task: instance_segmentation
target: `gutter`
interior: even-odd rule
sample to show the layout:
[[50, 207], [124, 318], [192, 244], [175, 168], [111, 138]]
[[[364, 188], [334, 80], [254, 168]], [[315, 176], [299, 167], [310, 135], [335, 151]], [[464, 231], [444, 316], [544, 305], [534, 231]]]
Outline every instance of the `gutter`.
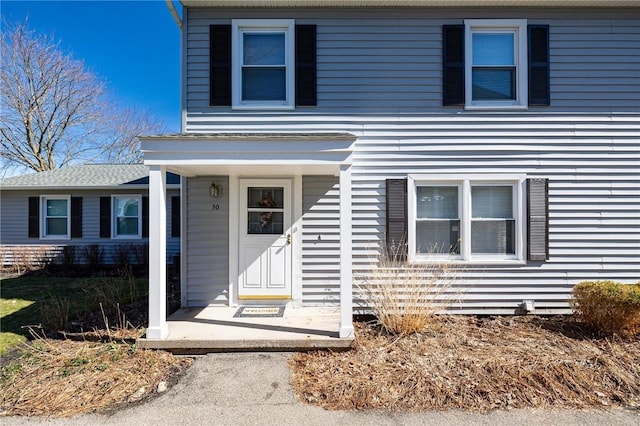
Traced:
[[431, 7], [452, 8], [465, 7], [472, 8], [495, 7], [537, 7], [560, 8], [588, 7], [599, 8], [615, 8], [619, 7], [626, 8], [640, 8], [640, 0], [179, 0], [183, 7], [202, 7], [221, 8], [238, 7], [242, 8], [261, 7], [281, 7], [296, 8], [315, 7], [319, 8], [328, 7], [334, 8], [349, 7], [376, 7], [380, 8], [395, 7]]
[[166, 5], [179, 28], [182, 29], [182, 20], [177, 10], [176, 9], [174, 4], [172, 0], [165, 0]]

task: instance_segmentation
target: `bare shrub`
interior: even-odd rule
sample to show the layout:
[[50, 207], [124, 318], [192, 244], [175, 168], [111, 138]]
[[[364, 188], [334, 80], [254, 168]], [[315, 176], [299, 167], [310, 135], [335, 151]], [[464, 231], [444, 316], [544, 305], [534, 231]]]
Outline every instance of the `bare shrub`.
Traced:
[[389, 254], [384, 253], [377, 261], [372, 262], [372, 267], [370, 272], [356, 279], [356, 285], [359, 297], [371, 311], [385, 331], [391, 334], [402, 335], [422, 332], [435, 314], [450, 306], [456, 296], [453, 286], [459, 279], [461, 269], [440, 257], [413, 264], [404, 264], [397, 261], [400, 257], [397, 253]]
[[0, 270], [4, 270], [6, 267], [10, 265], [10, 263], [8, 259], [8, 250], [0, 247]]
[[149, 245], [146, 243], [142, 244], [138, 244], [133, 247], [133, 254], [134, 260], [136, 265], [143, 266], [148, 266], [149, 252]]
[[584, 322], [601, 334], [614, 335], [625, 335], [640, 331], [640, 283], [634, 284], [625, 284], [612, 281], [584, 281], [574, 287], [571, 305], [578, 319]]
[[93, 306], [103, 305], [109, 309], [119, 309], [119, 303], [134, 303], [138, 296], [135, 278], [129, 269], [128, 273], [126, 270], [124, 277], [107, 277], [101, 278], [96, 282], [91, 285], [87, 286], [84, 290], [87, 295], [87, 298], [91, 301], [90, 305]]
[[77, 250], [76, 246], [72, 245], [67, 245], [62, 248], [61, 255], [61, 264], [65, 273], [68, 273], [72, 271], [76, 265]]
[[6, 256], [9, 257], [8, 251], [11, 251], [11, 270], [18, 274], [22, 274], [26, 272], [38, 270], [48, 265], [52, 260], [49, 248], [46, 246], [16, 246], [8, 249]]
[[83, 254], [89, 268], [89, 269], [93, 271], [99, 267], [104, 264], [104, 251], [102, 247], [98, 244], [92, 244], [84, 247], [83, 250]]
[[135, 250], [135, 246], [132, 244], [125, 243], [127, 244], [119, 244], [114, 247], [114, 260], [119, 270], [127, 271], [131, 266], [131, 261], [134, 257]]
[[69, 317], [70, 305], [69, 299], [62, 297], [52, 295], [47, 299], [42, 302], [40, 309], [43, 322], [42, 326], [43, 326], [45, 330], [54, 331], [64, 330], [67, 326]]

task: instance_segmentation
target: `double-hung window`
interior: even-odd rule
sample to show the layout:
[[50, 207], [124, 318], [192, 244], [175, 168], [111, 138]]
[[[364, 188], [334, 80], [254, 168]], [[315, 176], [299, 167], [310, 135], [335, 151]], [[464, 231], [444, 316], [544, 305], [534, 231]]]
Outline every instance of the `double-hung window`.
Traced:
[[416, 252], [420, 254], [460, 254], [460, 247], [459, 243], [461, 194], [460, 187], [458, 183], [448, 184], [433, 184], [416, 186]]
[[134, 239], [141, 238], [141, 197], [138, 195], [113, 195], [112, 200], [113, 213], [112, 234], [113, 238], [127, 238]]
[[527, 84], [527, 20], [465, 20], [465, 107], [470, 109], [477, 108], [524, 108], [528, 105]]
[[234, 109], [293, 109], [295, 96], [294, 91], [295, 85], [294, 54], [295, 50], [294, 41], [294, 20], [233, 20], [232, 26], [233, 32], [233, 39], [232, 62], [233, 75], [239, 77], [233, 80], [232, 95]]
[[515, 256], [516, 225], [515, 213], [516, 207], [514, 203], [514, 184], [484, 184], [471, 184], [471, 255], [510, 256]]
[[409, 195], [409, 252], [411, 260], [427, 259], [435, 256], [462, 261], [517, 261], [523, 259], [523, 204], [522, 197], [525, 179], [519, 176], [511, 176], [496, 180], [477, 175], [464, 178], [449, 176], [432, 177], [419, 175], [410, 178]]
[[48, 239], [70, 239], [70, 196], [61, 195], [61, 196], [50, 195], [41, 197], [42, 218], [41, 225], [41, 238]]

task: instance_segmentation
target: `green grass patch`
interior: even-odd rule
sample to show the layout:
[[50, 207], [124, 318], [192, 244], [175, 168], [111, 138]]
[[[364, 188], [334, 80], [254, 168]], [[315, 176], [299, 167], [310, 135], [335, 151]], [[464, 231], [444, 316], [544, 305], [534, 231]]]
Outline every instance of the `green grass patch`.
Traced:
[[146, 297], [148, 293], [148, 280], [143, 278], [121, 277], [78, 278], [62, 277], [34, 276], [30, 275], [0, 279], [0, 355], [4, 354], [11, 347], [30, 337], [28, 326], [42, 326], [48, 330], [63, 330], [68, 320], [82, 317], [88, 313], [100, 311], [101, 304], [105, 309], [134, 302], [137, 298]]

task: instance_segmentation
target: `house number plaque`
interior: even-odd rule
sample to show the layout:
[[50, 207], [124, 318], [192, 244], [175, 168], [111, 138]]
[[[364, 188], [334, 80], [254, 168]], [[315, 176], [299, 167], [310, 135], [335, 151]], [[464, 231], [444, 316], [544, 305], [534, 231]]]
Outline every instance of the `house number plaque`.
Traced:
[[219, 210], [220, 207], [219, 204], [213, 204], [212, 206], [212, 210], [215, 211]]

